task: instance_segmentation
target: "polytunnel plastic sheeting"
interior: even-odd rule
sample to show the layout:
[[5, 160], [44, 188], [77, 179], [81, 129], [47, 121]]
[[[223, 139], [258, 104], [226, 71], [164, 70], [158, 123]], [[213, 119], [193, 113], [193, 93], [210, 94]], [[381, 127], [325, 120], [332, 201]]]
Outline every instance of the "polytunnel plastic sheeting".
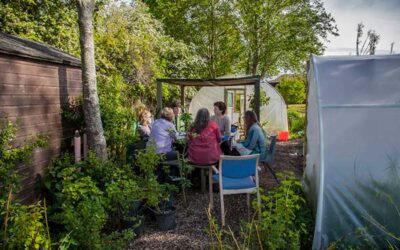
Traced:
[[400, 56], [346, 57], [312, 57], [308, 78], [309, 83], [307, 117], [307, 164], [304, 176], [304, 187], [308, 197], [312, 203], [316, 216], [313, 249], [323, 249], [336, 240], [345, 240], [350, 243], [359, 244], [363, 238], [358, 235], [361, 229], [364, 237], [379, 248], [387, 248], [389, 243], [400, 247], [400, 242], [389, 235], [400, 236], [400, 132]]
[[[264, 105], [260, 107], [260, 123], [268, 122], [266, 126], [265, 126], [268, 130], [279, 131], [279, 130], [288, 131], [287, 111], [287, 107], [285, 102], [283, 98], [272, 86], [265, 82], [261, 82], [261, 87], [262, 89], [270, 99], [268, 105]], [[220, 101], [224, 101], [225, 88], [232, 89], [232, 87], [207, 87], [202, 87], [193, 98], [191, 102], [189, 107], [189, 111], [194, 117], [200, 108], [207, 108], [212, 114], [213, 110], [213, 103]], [[254, 94], [254, 86], [243, 86], [242, 89], [246, 88], [246, 110], [250, 110], [248, 99], [249, 101], [250, 96]], [[233, 88], [237, 89], [239, 87], [233, 87]]]

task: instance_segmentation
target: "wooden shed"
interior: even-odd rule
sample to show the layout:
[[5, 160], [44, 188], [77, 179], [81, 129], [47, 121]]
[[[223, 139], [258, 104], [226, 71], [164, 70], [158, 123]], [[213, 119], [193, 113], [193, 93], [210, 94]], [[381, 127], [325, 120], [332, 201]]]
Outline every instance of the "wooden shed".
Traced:
[[30, 201], [34, 196], [34, 184], [37, 176], [42, 174], [45, 168], [53, 158], [59, 154], [64, 146], [70, 144], [73, 133], [62, 121], [60, 113], [61, 105], [67, 103], [69, 97], [76, 97], [82, 95], [81, 64], [80, 60], [51, 46], [10, 35], [0, 32], [0, 120], [10, 120], [18, 123], [18, 131], [15, 144], [20, 144], [32, 134], [45, 133], [50, 136], [49, 146], [44, 149], [38, 149], [34, 151], [32, 163], [28, 165], [20, 166], [20, 171], [24, 174], [23, 187], [19, 197], [24, 201]]

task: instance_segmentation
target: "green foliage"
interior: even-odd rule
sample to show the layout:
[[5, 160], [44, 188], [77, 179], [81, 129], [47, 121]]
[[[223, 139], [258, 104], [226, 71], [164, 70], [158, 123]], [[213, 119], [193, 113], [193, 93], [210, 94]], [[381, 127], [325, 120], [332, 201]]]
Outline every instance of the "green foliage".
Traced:
[[301, 138], [304, 136], [305, 132], [305, 117], [298, 112], [294, 111], [288, 111], [288, 115], [289, 125], [290, 136], [292, 139]]
[[97, 186], [90, 176], [85, 176], [80, 170], [78, 164], [74, 164], [71, 156], [67, 155], [57, 160], [49, 167], [48, 172], [51, 179], [46, 183], [49, 190], [53, 192], [53, 203], [50, 209], [51, 212], [49, 218], [52, 221], [65, 227], [64, 231], [67, 233], [69, 232], [72, 239], [81, 247], [89, 249], [99, 249], [101, 245], [101, 230], [105, 224], [106, 216], [106, 212], [104, 206], [106, 202], [103, 198], [103, 192]]
[[158, 1], [148, 0], [143, 2], [148, 4], [152, 14], [158, 19], [163, 22], [166, 33], [172, 37], [187, 44], [193, 44], [195, 51], [205, 63], [198, 66], [202, 66], [200, 77], [216, 77], [235, 72], [235, 66], [240, 59], [240, 55], [244, 47], [240, 42], [240, 33], [238, 27], [238, 17], [235, 13], [234, 5], [232, 1], [201, 1], [185, 0], [176, 5], [176, 1], [170, 0]]
[[18, 164], [24, 163], [28, 163], [34, 149], [45, 146], [48, 141], [43, 137], [33, 137], [23, 144], [18, 147], [13, 146], [12, 143], [18, 128], [8, 121], [0, 125], [0, 223], [1, 227], [0, 236], [0, 245], [5, 249], [48, 249], [50, 245], [50, 239], [47, 234], [44, 215], [45, 213], [44, 207], [39, 203], [28, 206], [20, 204], [18, 200], [12, 198], [13, 194], [18, 192], [20, 188], [20, 182], [21, 176], [17, 169]]
[[47, 137], [43, 135], [33, 136], [26, 141], [18, 147], [13, 146], [12, 142], [15, 138], [15, 134], [17, 130], [16, 126], [12, 124], [13, 123], [8, 121], [0, 125], [0, 195], [1, 198], [5, 198], [11, 190], [14, 192], [18, 192], [20, 187], [19, 183], [20, 179], [20, 175], [15, 167], [19, 164], [28, 163], [31, 157], [32, 153], [35, 148], [41, 147], [45, 147], [47, 144]]
[[305, 84], [306, 86], [305, 79], [302, 77], [283, 77], [277, 86], [278, 91], [282, 95], [285, 100], [286, 104], [301, 104], [305, 102], [306, 98], [306, 89]]
[[57, 0], [29, 0], [3, 1], [0, 1], [0, 31], [7, 33], [42, 42], [52, 45], [64, 51], [77, 55], [79, 54], [79, 41], [76, 8], [73, 1]]
[[[112, 246], [122, 246], [127, 239], [132, 239], [133, 235], [132, 229], [126, 230], [120, 233], [114, 231], [123, 227], [123, 222], [126, 217], [133, 202], [142, 198], [142, 191], [137, 180], [129, 166], [115, 164], [113, 161], [101, 161], [91, 152], [85, 160], [79, 163], [74, 163], [73, 158], [67, 154], [54, 161], [48, 169], [48, 172], [43, 182], [51, 199], [50, 213], [49, 217], [50, 221], [58, 225], [62, 225], [62, 229], [55, 237], [64, 237], [69, 236], [71, 241], [79, 248], [94, 249], [107, 249]], [[106, 227], [112, 234], [103, 234]]]
[[99, 96], [101, 115], [103, 125], [104, 133], [110, 153], [111, 157], [120, 157], [124, 159], [123, 155], [126, 149], [126, 145], [134, 141], [135, 137], [135, 134], [132, 128], [132, 123], [135, 121], [136, 115], [133, 109], [134, 97], [130, 94], [134, 91], [132, 85], [126, 84], [120, 75], [113, 75], [107, 78], [105, 77], [100, 77], [98, 85], [99, 89]]
[[[313, 221], [311, 211], [306, 204], [302, 190], [300, 181], [296, 179], [293, 173], [279, 173], [278, 176], [281, 181], [281, 185], [275, 189], [270, 191], [266, 194], [261, 194], [261, 220], [254, 219], [249, 222], [244, 222], [238, 238], [231, 230], [223, 230], [218, 227], [212, 217], [209, 214], [209, 232], [211, 236], [211, 249], [228, 249], [310, 249], [312, 241]], [[259, 209], [256, 200], [253, 204], [255, 209]]]
[[163, 23], [166, 33], [172, 37], [187, 44], [193, 44], [196, 52], [206, 64], [201, 77], [215, 77], [235, 73], [258, 74], [262, 76], [275, 74], [281, 69], [289, 69], [293, 71], [301, 71], [304, 63], [310, 53], [320, 54], [324, 50], [323, 43], [329, 34], [337, 35], [337, 28], [331, 15], [327, 13], [321, 1], [317, 0], [304, 1], [300, 0], [280, 1], [269, 0], [257, 1], [240, 0], [236, 1], [202, 1], [186, 0], [182, 1], [164, 0], [160, 1], [146, 0], [152, 14]]
[[0, 235], [0, 245], [5, 249], [50, 249], [50, 239], [45, 221], [45, 208], [39, 203], [27, 206], [26, 205], [22, 205], [17, 201], [11, 199], [11, 195], [9, 195], [8, 199], [0, 199], [0, 205], [1, 217], [0, 221], [3, 226]]
[[243, 40], [246, 45], [245, 58], [242, 63], [247, 73], [265, 75], [275, 75], [283, 68], [288, 70], [299, 71], [303, 70], [303, 63], [311, 53], [320, 54], [324, 48], [323, 42], [327, 40], [328, 34], [337, 35], [337, 28], [334, 23], [335, 22], [331, 14], [327, 13], [321, 0], [310, 0], [306, 1], [300, 0], [278, 1], [271, 0], [255, 1], [237, 0], [237, 8], [241, 18], [241, 32], [244, 38]]
[[[262, 201], [261, 212], [261, 220], [258, 226], [259, 236], [265, 249], [299, 249], [303, 238], [304, 241], [304, 236], [310, 240], [310, 235], [312, 231], [312, 222], [310, 210], [308, 208], [302, 193], [300, 181], [296, 180], [293, 173], [288, 173], [286, 174], [277, 174], [281, 180], [281, 185], [276, 189], [271, 191], [266, 195], [261, 196]], [[308, 210], [308, 216], [298, 213], [302, 210]]]
[[[265, 105], [268, 105], [270, 98], [271, 97], [267, 96], [265, 91], [261, 89], [260, 94], [260, 102], [259, 104], [260, 108]], [[249, 98], [249, 105], [252, 110], [255, 110], [254, 98], [254, 94], [251, 94]]]
[[181, 114], [180, 118], [183, 124], [184, 130], [186, 132], [188, 131], [193, 121], [193, 118], [191, 113], [187, 112]]

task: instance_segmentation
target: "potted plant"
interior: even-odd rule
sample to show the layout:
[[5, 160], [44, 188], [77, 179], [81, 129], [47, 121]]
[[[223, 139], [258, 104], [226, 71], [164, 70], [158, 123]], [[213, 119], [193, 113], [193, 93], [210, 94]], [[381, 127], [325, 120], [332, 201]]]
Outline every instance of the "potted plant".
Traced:
[[153, 211], [154, 211], [156, 218], [157, 223], [160, 230], [164, 231], [172, 229], [176, 227], [176, 209], [173, 205], [172, 198], [173, 193], [177, 191], [177, 189], [174, 185], [166, 184], [160, 184], [159, 201], [158, 205], [157, 205]]

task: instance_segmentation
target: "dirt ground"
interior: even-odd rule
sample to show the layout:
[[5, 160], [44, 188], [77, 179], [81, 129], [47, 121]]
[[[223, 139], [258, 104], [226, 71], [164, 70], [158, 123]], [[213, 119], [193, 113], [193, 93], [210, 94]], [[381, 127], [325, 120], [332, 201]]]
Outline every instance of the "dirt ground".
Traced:
[[[190, 190], [188, 195], [189, 207], [185, 210], [179, 196], [175, 205], [177, 209], [177, 227], [172, 230], [164, 232], [158, 231], [156, 223], [148, 220], [146, 221], [144, 234], [127, 245], [126, 249], [206, 249], [209, 243], [209, 237], [207, 232], [208, 224], [207, 214], [208, 202], [208, 193], [201, 194], [199, 189]], [[271, 168], [276, 172], [287, 171], [291, 171], [295, 173], [297, 177], [301, 178], [303, 171], [303, 140], [294, 140], [286, 142], [277, 142], [275, 161]], [[233, 195], [229, 196], [225, 196], [226, 218], [226, 225], [234, 229], [239, 229], [240, 220], [248, 218], [246, 199], [246, 195]], [[277, 185], [271, 173], [263, 169], [260, 175], [260, 186], [265, 190], [269, 190], [273, 188]], [[218, 222], [220, 222], [220, 211], [219, 194], [214, 192], [214, 208], [213, 215]]]

